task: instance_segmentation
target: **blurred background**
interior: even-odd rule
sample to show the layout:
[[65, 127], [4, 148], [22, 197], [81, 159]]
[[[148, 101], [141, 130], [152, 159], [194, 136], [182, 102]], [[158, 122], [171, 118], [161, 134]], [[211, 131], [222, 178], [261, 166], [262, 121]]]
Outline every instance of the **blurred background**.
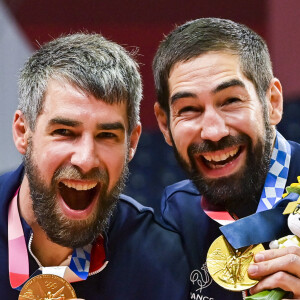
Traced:
[[131, 173], [126, 192], [144, 204], [158, 209], [163, 187], [186, 177], [176, 164], [171, 147], [166, 145], [158, 129], [153, 111], [155, 97], [151, 66], [152, 60], [159, 43], [175, 26], [200, 17], [217, 17], [226, 18], [245, 24], [264, 37], [269, 46], [275, 75], [282, 81], [285, 101], [283, 120], [277, 128], [286, 138], [300, 142], [300, 59], [298, 54], [300, 46], [300, 0], [254, 0], [248, 1], [240, 0], [180, 0], [112, 0], [108, 1], [98, 0], [0, 0], [0, 174], [14, 168], [22, 161], [14, 146], [11, 134], [12, 117], [17, 105], [17, 84], [18, 72], [24, 62], [39, 45], [63, 34], [84, 31], [101, 33], [106, 37], [124, 46], [129, 50], [139, 49], [138, 59], [141, 66], [144, 88], [144, 99], [142, 103], [141, 116], [143, 132], [136, 156], [130, 164]]

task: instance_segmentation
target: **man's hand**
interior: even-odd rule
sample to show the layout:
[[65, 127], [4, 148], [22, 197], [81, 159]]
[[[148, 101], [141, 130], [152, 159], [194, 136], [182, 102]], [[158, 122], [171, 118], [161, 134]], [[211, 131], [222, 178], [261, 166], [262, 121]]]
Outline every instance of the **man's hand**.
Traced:
[[257, 293], [261, 291], [269, 289], [280, 288], [286, 291], [289, 291], [293, 293], [294, 297], [293, 299], [300, 299], [300, 247], [291, 246], [285, 248], [268, 250], [257, 253], [254, 259], [255, 263], [251, 264], [248, 269], [248, 273], [251, 278], [259, 280], [259, 283], [250, 290], [251, 294]]

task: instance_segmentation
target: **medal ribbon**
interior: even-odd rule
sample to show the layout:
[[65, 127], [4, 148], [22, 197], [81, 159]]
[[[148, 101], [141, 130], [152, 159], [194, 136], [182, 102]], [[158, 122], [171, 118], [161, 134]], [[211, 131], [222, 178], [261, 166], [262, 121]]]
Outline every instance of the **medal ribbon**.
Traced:
[[291, 149], [290, 145], [278, 131], [276, 131], [276, 138], [274, 147], [272, 153], [270, 164], [269, 171], [267, 175], [265, 183], [260, 200], [257, 210], [257, 212], [269, 209], [273, 207], [282, 197], [285, 187], [288, 175], [289, 168], [291, 156]]
[[[14, 288], [18, 287], [22, 283], [29, 279], [29, 264], [26, 244], [25, 241], [23, 229], [21, 223], [19, 216], [18, 209], [17, 196], [19, 189], [18, 189], [9, 207], [8, 216], [8, 224], [14, 224], [14, 226], [8, 226], [8, 235], [9, 257], [9, 274], [11, 286]], [[9, 249], [18, 249], [18, 254], [17, 256]], [[19, 250], [22, 249], [22, 251]]]
[[287, 205], [291, 201], [297, 201], [300, 195], [295, 193], [291, 193], [281, 201], [273, 208], [269, 210], [259, 212], [238, 220], [230, 224], [220, 227], [221, 231], [226, 238], [229, 243], [236, 249], [247, 246], [271, 241], [277, 239], [291, 233], [290, 232], [287, 222], [288, 215], [283, 215], [283, 212]]
[[203, 210], [209, 217], [217, 222], [222, 225], [230, 224], [231, 223], [235, 221], [235, 220], [227, 211], [223, 211], [207, 209], [207, 201], [205, 197], [203, 196], [202, 195], [201, 202], [201, 206]]
[[[18, 207], [18, 190], [9, 206], [8, 215], [8, 233], [9, 265], [9, 277], [12, 288], [20, 290], [29, 278], [29, 262], [27, 249], [23, 229], [20, 218]], [[74, 248], [69, 266], [45, 267], [41, 267], [32, 274], [30, 278], [40, 274], [54, 274], [64, 278], [69, 282], [74, 282], [84, 280], [89, 276], [90, 264], [92, 245], [88, 245], [82, 248]], [[102, 267], [100, 270], [107, 265], [103, 262], [105, 261], [105, 256], [103, 242], [103, 238], [97, 241], [96, 249], [98, 253], [93, 253], [98, 257]], [[100, 266], [96, 263], [98, 268]]]

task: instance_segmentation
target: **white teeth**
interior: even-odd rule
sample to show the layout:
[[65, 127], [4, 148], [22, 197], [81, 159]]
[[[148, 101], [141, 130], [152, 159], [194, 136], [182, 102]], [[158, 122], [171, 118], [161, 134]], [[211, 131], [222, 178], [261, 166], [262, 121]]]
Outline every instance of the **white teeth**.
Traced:
[[207, 154], [202, 156], [208, 161], [212, 161], [217, 162], [224, 161], [230, 157], [234, 156], [238, 151], [239, 149], [239, 147], [238, 147], [234, 149], [225, 153], [219, 154]]
[[61, 182], [67, 186], [67, 187], [75, 189], [79, 191], [84, 190], [88, 190], [94, 188], [97, 184], [97, 182], [91, 183], [85, 182], [77, 183], [79, 182], [74, 182], [67, 180], [65, 180]]
[[210, 168], [211, 166], [211, 169], [218, 169], [224, 167], [221, 165], [217, 165], [211, 164]]

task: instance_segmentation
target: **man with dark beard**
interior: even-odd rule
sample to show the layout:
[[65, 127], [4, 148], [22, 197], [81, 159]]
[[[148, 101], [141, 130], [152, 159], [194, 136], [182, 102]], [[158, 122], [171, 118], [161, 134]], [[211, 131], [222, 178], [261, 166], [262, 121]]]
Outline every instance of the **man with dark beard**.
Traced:
[[[274, 78], [268, 50], [262, 38], [248, 28], [228, 20], [213, 18], [204, 18], [189, 22], [176, 28], [161, 43], [154, 59], [153, 66], [154, 77], [158, 101], [155, 104], [155, 112], [159, 126], [168, 144], [173, 147], [178, 161], [187, 172], [191, 180], [180, 182], [166, 188], [162, 201], [162, 217], [164, 221], [180, 232], [190, 261], [191, 299], [242, 299], [241, 293], [226, 291], [213, 282], [207, 271], [206, 258], [210, 246], [221, 233], [219, 227], [237, 220], [258, 212], [264, 212], [271, 208], [281, 200], [285, 186], [297, 181], [297, 176], [300, 175], [299, 145], [293, 142], [287, 142], [274, 127], [280, 122], [282, 114], [282, 88], [278, 79]], [[296, 299], [300, 298], [300, 248], [290, 247], [282, 250], [271, 250], [261, 253], [255, 257], [255, 263], [248, 270], [249, 276], [262, 280], [250, 291], [254, 293], [267, 289], [281, 288], [293, 292]], [[238, 274], [232, 274], [224, 279], [225, 283], [236, 280]], [[234, 231], [233, 235], [244, 235], [244, 230]], [[229, 274], [229, 266], [225, 265], [222, 272]], [[262, 222], [259, 227], [259, 231], [267, 231]], [[252, 230], [249, 235], [253, 237], [259, 232]], [[214, 276], [220, 276], [220, 269]]]
[[[39, 295], [32, 295], [37, 291], [32, 288], [25, 290], [29, 283], [36, 282], [39, 274], [53, 274], [63, 277], [72, 284], [78, 297], [86, 299], [129, 299], [134, 300], [185, 299], [188, 291], [188, 267], [178, 234], [159, 225], [154, 219], [152, 210], [142, 206], [129, 197], [120, 194], [128, 173], [127, 163], [133, 158], [141, 132], [139, 111], [142, 89], [138, 66], [124, 48], [96, 34], [74, 34], [53, 40], [40, 48], [26, 63], [21, 73], [19, 84], [19, 106], [13, 120], [13, 134], [15, 145], [24, 158], [23, 163], [16, 171], [2, 175], [0, 179], [1, 210], [0, 267], [0, 289], [3, 300], [16, 299], [23, 286], [26, 297], [40, 299], [48, 294], [63, 297], [57, 294], [60, 290], [51, 280], [42, 278], [38, 287]], [[47, 289], [41, 291], [44, 285]]]

